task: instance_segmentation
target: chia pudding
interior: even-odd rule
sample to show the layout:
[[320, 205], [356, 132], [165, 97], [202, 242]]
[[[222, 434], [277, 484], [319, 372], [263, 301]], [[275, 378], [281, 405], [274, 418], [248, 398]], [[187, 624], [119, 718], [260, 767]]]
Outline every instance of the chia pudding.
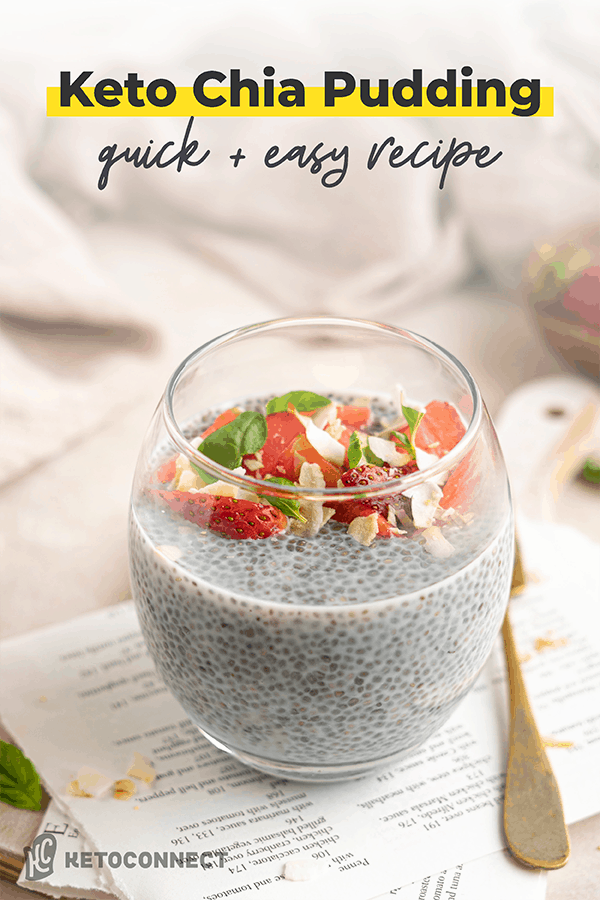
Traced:
[[[209, 518], [194, 519], [200, 488], [184, 494], [187, 461], [180, 458], [178, 474], [160, 489], [145, 490], [133, 505], [130, 528], [130, 556], [133, 592], [144, 637], [156, 667], [178, 701], [207, 737], [255, 767], [293, 777], [327, 778], [329, 773], [358, 774], [407, 756], [440, 727], [473, 684], [488, 655], [504, 615], [512, 572], [513, 530], [511, 515], [480, 503], [476, 515], [442, 507], [444, 486], [435, 494], [436, 514], [425, 513], [432, 527], [416, 527], [415, 501], [399, 494], [374, 500], [354, 499], [355, 507], [338, 505], [331, 519], [315, 531], [273, 510], [287, 525], [261, 539], [234, 539], [235, 531], [214, 531]], [[349, 467], [351, 440], [346, 438], [342, 484], [366, 485], [382, 469], [388, 479], [415, 471], [413, 432], [406, 426], [408, 438], [396, 447], [410, 459], [403, 469], [376, 458], [364, 440], [360, 464]], [[389, 402], [371, 401], [369, 432], [381, 434], [393, 416]], [[186, 437], [204, 434], [217, 415], [209, 411], [183, 428]], [[368, 541], [360, 528], [352, 538], [350, 519], [369, 515], [372, 527]], [[266, 469], [265, 456], [248, 453], [242, 460], [247, 475], [257, 474], [256, 458]], [[168, 450], [156, 448], [150, 465], [160, 472], [168, 461]], [[236, 412], [265, 409], [265, 401], [242, 401]], [[183, 517], [179, 498], [185, 496], [193, 512]], [[441, 541], [427, 542], [427, 531], [440, 531]], [[192, 466], [192, 477], [202, 477], [203, 471]], [[293, 474], [285, 462], [276, 471]], [[210, 504], [226, 501], [211, 493]], [[430, 433], [428, 449], [437, 448]]]

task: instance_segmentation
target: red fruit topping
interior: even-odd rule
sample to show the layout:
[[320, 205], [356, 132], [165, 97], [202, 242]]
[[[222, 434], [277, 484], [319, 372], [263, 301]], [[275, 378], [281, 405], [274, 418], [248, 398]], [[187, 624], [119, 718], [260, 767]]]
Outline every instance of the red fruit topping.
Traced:
[[372, 465], [362, 465], [345, 472], [342, 476], [342, 481], [345, 486], [358, 486], [367, 485], [389, 481], [417, 471], [417, 466], [416, 461], [412, 460], [401, 467], [384, 467]]
[[443, 495], [440, 501], [440, 506], [447, 509], [452, 508], [463, 514], [467, 512], [471, 503], [474, 491], [479, 481], [478, 467], [475, 462], [473, 456], [474, 451], [472, 449], [461, 461], [449, 477], [443, 488]]
[[285, 530], [287, 526], [287, 518], [283, 512], [271, 505], [208, 494], [173, 491], [152, 491], [158, 496], [176, 513], [182, 515], [186, 520], [203, 527], [207, 526], [212, 530], [236, 539], [263, 539]]
[[210, 529], [235, 539], [264, 539], [285, 530], [287, 526], [287, 518], [283, 512], [270, 504], [261, 504], [250, 501], [231, 498], [219, 497], [209, 524]]
[[187, 520], [201, 526], [208, 525], [212, 513], [215, 508], [217, 499], [214, 495], [207, 494], [175, 491], [159, 491], [151, 492], [160, 497], [176, 513], [180, 514]]
[[[294, 413], [286, 412], [267, 414], [266, 419], [268, 432], [266, 441], [262, 449], [263, 468], [259, 470], [259, 476], [263, 479], [266, 475], [283, 476], [293, 481], [296, 477], [296, 466], [293, 448], [293, 444], [297, 437], [306, 430]], [[249, 474], [256, 476], [256, 471]]]
[[[417, 470], [416, 462], [412, 461], [401, 467], [383, 467], [372, 465], [363, 465], [342, 473], [341, 481], [346, 486], [359, 487], [385, 482], [413, 472]], [[337, 521], [348, 523], [357, 517], [372, 515], [373, 511], [379, 513], [382, 520], [387, 514], [387, 509], [393, 498], [384, 496], [375, 498], [368, 498], [328, 504], [335, 508], [336, 512], [333, 518]], [[382, 529], [380, 523], [379, 534], [388, 529]]]
[[337, 415], [341, 422], [352, 430], [359, 430], [367, 426], [371, 417], [371, 412], [369, 407], [348, 406], [337, 406]]
[[240, 414], [240, 410], [234, 407], [220, 414], [215, 420], [201, 435], [202, 439], [206, 438], [210, 434], [234, 420]]
[[[450, 451], [461, 439], [464, 435], [466, 430], [458, 413], [452, 404], [441, 401], [431, 401], [425, 408], [425, 414], [416, 432], [415, 441], [416, 446], [425, 451], [441, 457]], [[409, 434], [408, 425], [400, 430], [404, 434]]]
[[173, 480], [176, 474], [176, 459], [175, 457], [170, 460], [158, 468], [155, 476], [156, 480], [162, 483], [167, 483]]

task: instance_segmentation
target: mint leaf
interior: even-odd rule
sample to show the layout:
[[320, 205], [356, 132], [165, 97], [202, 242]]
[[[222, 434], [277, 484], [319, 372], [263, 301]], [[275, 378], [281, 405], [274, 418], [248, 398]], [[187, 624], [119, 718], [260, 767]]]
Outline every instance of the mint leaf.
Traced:
[[[228, 469], [234, 469], [240, 466], [244, 455], [255, 453], [263, 447], [267, 437], [267, 426], [265, 417], [260, 413], [252, 411], [247, 411], [239, 414], [235, 419], [208, 435], [202, 442], [198, 448], [199, 452]], [[205, 473], [195, 465], [195, 470], [206, 480]]]
[[290, 404], [299, 412], [307, 412], [328, 406], [331, 402], [330, 399], [309, 391], [291, 391], [279, 397], [273, 398], [268, 402], [266, 410], [268, 414], [287, 411]]
[[358, 434], [358, 432], [354, 431], [351, 436], [347, 452], [349, 468], [354, 468], [358, 466], [362, 458], [362, 450]]
[[414, 459], [416, 455], [414, 446], [411, 442], [410, 438], [405, 434], [397, 431], [393, 431], [392, 435], [397, 438], [402, 446]]
[[39, 777], [32, 763], [16, 746], [0, 741], [0, 800], [15, 807], [35, 811], [40, 810], [42, 797]]
[[[259, 495], [260, 499], [265, 501], [279, 509], [286, 515], [297, 519], [302, 523], [306, 522], [306, 518], [300, 513], [299, 505], [299, 501], [288, 498], [263, 495]], [[264, 481], [271, 483], [286, 485], [293, 485], [295, 482], [283, 477], [270, 477]]]
[[411, 440], [414, 444], [414, 437], [418, 427], [424, 416], [424, 412], [418, 411], [412, 408], [402, 405], [402, 412], [409, 426]]
[[362, 454], [368, 464], [375, 465], [381, 467], [385, 465], [384, 461], [377, 456], [368, 444], [362, 449]]
[[589, 483], [596, 484], [600, 484], [600, 465], [590, 458], [588, 458], [585, 463], [581, 475], [582, 478]]
[[402, 405], [401, 408], [409, 428], [409, 436], [408, 447], [406, 443], [406, 435], [401, 436], [399, 432], [393, 432], [401, 441], [413, 458], [416, 458], [416, 451], [414, 439], [418, 428], [424, 416], [424, 412], [421, 412], [409, 407]]

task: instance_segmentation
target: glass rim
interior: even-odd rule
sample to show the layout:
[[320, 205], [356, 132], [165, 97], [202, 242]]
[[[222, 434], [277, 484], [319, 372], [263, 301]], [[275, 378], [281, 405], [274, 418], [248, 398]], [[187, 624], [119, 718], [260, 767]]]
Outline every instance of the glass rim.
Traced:
[[[274, 319], [234, 329], [208, 341], [189, 354], [175, 370], [169, 380], [161, 401], [162, 415], [168, 435], [178, 450], [191, 461], [219, 480], [262, 495], [314, 501], [347, 501], [357, 497], [381, 497], [400, 493], [446, 474], [465, 454], [477, 440], [482, 424], [482, 399], [478, 386], [466, 367], [448, 351], [434, 342], [409, 330], [365, 319], [324, 315]], [[474, 409], [464, 435], [450, 451], [429, 467], [388, 481], [361, 486], [359, 491], [355, 486], [309, 489], [300, 485], [277, 485], [246, 475], [237, 474], [202, 454], [186, 439], [176, 419], [173, 406], [176, 390], [182, 378], [199, 359], [224, 345], [279, 329], [312, 325], [348, 327], [393, 335], [431, 353], [448, 364], [463, 378], [471, 394]]]

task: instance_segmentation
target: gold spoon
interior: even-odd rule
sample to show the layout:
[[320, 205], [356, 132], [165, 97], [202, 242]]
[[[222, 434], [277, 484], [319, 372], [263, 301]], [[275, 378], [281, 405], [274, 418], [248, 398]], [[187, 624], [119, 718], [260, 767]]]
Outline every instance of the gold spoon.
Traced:
[[[504, 802], [504, 830], [509, 849], [513, 856], [526, 866], [545, 869], [556, 869], [565, 866], [570, 854], [570, 843], [558, 786], [533, 716], [526, 690], [507, 609], [502, 629], [507, 663], [510, 698], [510, 738]], [[518, 542], [516, 542], [516, 552], [511, 589], [511, 597], [521, 592], [526, 583]]]

